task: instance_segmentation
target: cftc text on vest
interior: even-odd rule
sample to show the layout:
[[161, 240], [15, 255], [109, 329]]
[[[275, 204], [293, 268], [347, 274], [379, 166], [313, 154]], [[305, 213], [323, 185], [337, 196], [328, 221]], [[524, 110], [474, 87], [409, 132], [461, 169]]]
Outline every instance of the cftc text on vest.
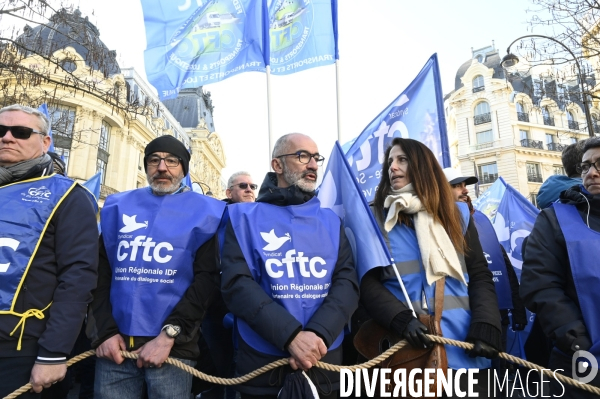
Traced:
[[440, 397], [443, 393], [449, 396], [464, 398], [474, 398], [481, 397], [475, 389], [480, 379], [487, 380], [487, 392], [481, 394], [485, 397], [503, 394], [515, 397], [516, 392], [529, 398], [542, 397], [561, 397], [565, 394], [549, 394], [549, 381], [556, 371], [545, 369], [540, 373], [531, 370], [524, 376], [520, 376], [518, 368], [515, 374], [508, 375], [508, 369], [503, 374], [491, 369], [484, 370], [480, 375], [480, 369], [449, 369], [445, 372], [441, 369], [428, 368], [424, 369], [415, 368], [408, 371], [404, 369], [374, 368], [372, 369], [359, 369], [353, 372], [348, 369], [340, 369], [340, 397], [405, 397], [409, 395], [413, 397]]

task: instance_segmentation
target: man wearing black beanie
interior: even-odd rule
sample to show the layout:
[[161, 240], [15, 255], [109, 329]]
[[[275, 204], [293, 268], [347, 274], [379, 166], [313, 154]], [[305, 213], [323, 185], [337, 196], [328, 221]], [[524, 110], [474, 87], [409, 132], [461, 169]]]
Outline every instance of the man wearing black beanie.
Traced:
[[[95, 394], [96, 399], [137, 398], [146, 385], [149, 399], [172, 397], [190, 397], [192, 375], [164, 362], [169, 355], [193, 367], [200, 354], [197, 343], [199, 338], [199, 326], [207, 310], [219, 292], [216, 233], [225, 206], [223, 202], [192, 191], [181, 182], [189, 169], [190, 154], [182, 143], [173, 137], [168, 135], [153, 139], [145, 149], [144, 165], [149, 186], [109, 196], [101, 213], [102, 235], [100, 241], [99, 281], [88, 316], [88, 332], [98, 359], [96, 367]], [[125, 359], [121, 354], [122, 349], [140, 354], [137, 361]]]

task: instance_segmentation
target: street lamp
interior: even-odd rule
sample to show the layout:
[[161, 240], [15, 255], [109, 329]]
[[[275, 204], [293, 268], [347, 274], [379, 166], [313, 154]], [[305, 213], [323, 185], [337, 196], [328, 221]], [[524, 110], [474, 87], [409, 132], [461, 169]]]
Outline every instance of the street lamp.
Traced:
[[587, 124], [589, 137], [594, 137], [593, 127], [587, 96], [585, 93], [581, 67], [575, 55], [566, 45], [554, 38], [542, 35], [533, 34], [523, 36], [516, 39], [507, 47], [507, 55], [501, 60], [501, 66], [505, 69], [515, 66], [519, 61], [518, 57], [510, 52], [511, 46], [516, 42], [522, 39], [530, 37], [544, 38], [545, 39], [550, 40], [560, 45], [571, 54], [579, 72], [578, 78], [581, 88], [582, 97]]
[[[192, 190], [198, 192], [199, 192], [204, 195], [211, 196], [213, 196], [213, 194], [209, 185], [203, 182], [193, 182], [192, 185]], [[209, 190], [205, 193], [203, 187], [202, 189], [202, 185], [206, 186], [208, 189]]]

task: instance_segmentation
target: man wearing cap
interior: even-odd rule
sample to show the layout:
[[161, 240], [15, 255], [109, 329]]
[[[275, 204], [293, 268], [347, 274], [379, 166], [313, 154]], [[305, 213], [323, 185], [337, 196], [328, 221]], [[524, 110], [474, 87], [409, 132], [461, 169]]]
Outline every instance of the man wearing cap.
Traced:
[[[58, 174], [52, 158], [47, 152], [52, 139], [48, 136], [49, 121], [41, 112], [28, 106], [12, 105], [0, 109], [0, 397], [5, 397], [30, 381], [34, 392], [38, 393], [64, 378], [67, 370], [66, 360], [74, 345], [84, 319], [87, 305], [92, 299], [91, 293], [96, 284], [98, 253], [95, 200], [89, 192], [71, 180]], [[19, 398], [38, 398], [42, 395], [27, 392]]]
[[468, 205], [477, 229], [482, 247], [490, 269], [494, 275], [495, 288], [502, 317], [503, 333], [503, 345], [506, 346], [506, 337], [507, 327], [509, 323], [508, 310], [512, 310], [512, 322], [513, 330], [523, 330], [527, 322], [525, 307], [519, 295], [519, 282], [513, 267], [504, 249], [500, 244], [492, 224], [488, 218], [481, 212], [474, 209], [466, 186], [478, 183], [478, 178], [474, 176], [463, 176], [459, 170], [452, 168], [445, 168], [444, 172], [452, 190], [456, 202], [464, 202]]
[[[145, 150], [144, 165], [149, 186], [109, 196], [101, 213], [102, 234], [100, 244], [99, 281], [90, 309], [88, 332], [98, 357], [95, 384], [95, 398], [140, 398], [145, 384], [149, 398], [184, 398], [190, 395], [192, 378], [191, 374], [164, 362], [170, 356], [192, 366], [198, 356], [199, 326], [210, 304], [218, 293], [219, 279], [217, 267], [218, 255], [215, 235], [225, 206], [223, 202], [195, 193], [181, 182], [188, 172], [190, 154], [181, 142], [170, 136], [161, 136], [148, 144]], [[137, 360], [124, 359], [120, 351], [131, 351], [139, 355]]]

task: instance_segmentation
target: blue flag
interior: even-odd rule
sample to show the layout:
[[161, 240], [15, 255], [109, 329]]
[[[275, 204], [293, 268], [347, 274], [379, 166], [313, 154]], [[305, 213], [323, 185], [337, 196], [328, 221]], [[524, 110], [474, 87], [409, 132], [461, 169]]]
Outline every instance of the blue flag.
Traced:
[[175, 98], [181, 88], [193, 88], [220, 81], [243, 72], [252, 71], [265, 71], [264, 54], [263, 19], [263, 10], [262, 1], [248, 0], [184, 0], [180, 1], [162, 0], [141, 0], [144, 15], [147, 43], [145, 54], [146, 71], [149, 82], [157, 89], [160, 100]]
[[505, 183], [501, 176], [499, 179], [505, 184], [506, 189], [498, 208], [493, 224], [499, 240], [503, 246], [520, 280], [523, 260], [522, 253], [522, 245], [524, 238], [530, 234], [538, 214], [539, 210], [530, 202], [511, 186]]
[[48, 130], [48, 135], [51, 139], [51, 141], [50, 146], [48, 151], [51, 152], [55, 152], [54, 144], [52, 136], [52, 132], [51, 127], [52, 120], [49, 114], [47, 105], [48, 104], [44, 103], [38, 107], [38, 111], [42, 112], [48, 119], [49, 123]]
[[268, 0], [268, 26], [271, 73], [275, 75], [285, 75], [311, 68], [333, 64], [337, 58], [337, 0]]
[[420, 141], [431, 149], [443, 167], [450, 167], [450, 159], [443, 106], [443, 99], [437, 57], [435, 53], [427, 62], [418, 75], [399, 97], [398, 97], [363, 130], [350, 149], [345, 153], [362, 191], [368, 202], [373, 199], [380, 180], [384, 154], [388, 145], [395, 137], [410, 138]]
[[[524, 240], [531, 232], [539, 211], [536, 207], [511, 186], [500, 176], [496, 181], [473, 205], [491, 220], [500, 243], [504, 248], [520, 281], [523, 260], [522, 253], [522, 245]], [[535, 315], [527, 310], [528, 326], [522, 331], [514, 331], [509, 327], [507, 337], [507, 352], [514, 355], [525, 359], [524, 345], [530, 333]]]
[[90, 191], [95, 197], [98, 202], [100, 195], [100, 190], [102, 179], [102, 171], [99, 171], [88, 180], [85, 182], [81, 184]]
[[334, 147], [321, 185], [318, 192], [318, 197], [323, 207], [332, 209], [343, 221], [345, 228], [345, 232], [351, 244], [352, 249], [359, 279], [369, 270], [376, 267], [391, 265], [393, 261], [373, 216], [364, 197], [361, 193], [348, 163], [338, 142], [337, 141]]

